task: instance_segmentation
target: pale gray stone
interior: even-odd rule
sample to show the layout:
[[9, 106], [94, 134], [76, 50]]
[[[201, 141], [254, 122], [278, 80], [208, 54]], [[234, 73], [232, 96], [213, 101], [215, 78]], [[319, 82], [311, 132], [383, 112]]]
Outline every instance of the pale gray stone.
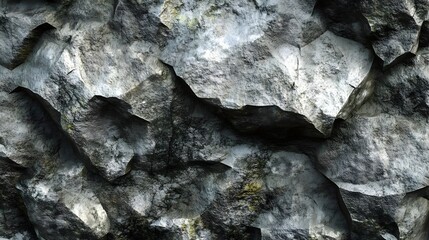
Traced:
[[[223, 109], [232, 110], [241, 110], [231, 120], [233, 124], [241, 118], [246, 118], [245, 106], [266, 107], [278, 107], [281, 111], [270, 121], [276, 124], [277, 118], [286, 118], [282, 128], [291, 129], [297, 126], [316, 129], [322, 136], [329, 136], [334, 120], [340, 116], [344, 118], [348, 116], [340, 113], [352, 93], [368, 75], [372, 62], [372, 53], [359, 43], [339, 37], [324, 29], [322, 19], [311, 15], [314, 3], [300, 3], [293, 1], [289, 3], [270, 1], [258, 6], [251, 2], [227, 4], [189, 1], [182, 3], [178, 1], [166, 1], [161, 16], [163, 23], [171, 28], [174, 38], [168, 42], [161, 56], [162, 60], [172, 66], [176, 72], [190, 87], [197, 96]], [[257, 126], [259, 121], [264, 118], [264, 113], [254, 115], [239, 124], [238, 128]], [[288, 127], [288, 120], [293, 123]]]

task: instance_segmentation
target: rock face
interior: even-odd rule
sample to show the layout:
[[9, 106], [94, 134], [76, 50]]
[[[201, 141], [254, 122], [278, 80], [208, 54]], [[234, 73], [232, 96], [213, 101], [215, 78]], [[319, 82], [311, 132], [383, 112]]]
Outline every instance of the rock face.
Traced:
[[[356, 215], [360, 215], [356, 221], [356, 234], [363, 234], [362, 232], [381, 235], [386, 234], [407, 239], [408, 230], [403, 234], [403, 229], [398, 228], [400, 224], [394, 217], [399, 214], [401, 201], [411, 206], [401, 206], [407, 208], [417, 204], [418, 198], [414, 192], [425, 188], [428, 183], [429, 172], [426, 155], [428, 136], [426, 132], [428, 112], [427, 92], [429, 80], [427, 72], [427, 63], [429, 59], [428, 49], [422, 49], [417, 52], [416, 57], [404, 62], [384, 73], [375, 89], [373, 98], [362, 107], [350, 121], [339, 124], [337, 131], [319, 150], [318, 157], [322, 172], [336, 184], [346, 194], [344, 201], [346, 205], [350, 204]], [[383, 215], [374, 219], [362, 214], [361, 201], [380, 202], [377, 206], [383, 209], [375, 211]], [[361, 225], [363, 221], [373, 221], [381, 226], [387, 223], [384, 214], [388, 214], [393, 228], [374, 230], [373, 225]], [[413, 193], [416, 199], [402, 199], [408, 193]], [[419, 230], [416, 234], [427, 235], [427, 230]], [[422, 201], [422, 209], [426, 205], [426, 201]], [[365, 200], [356, 201], [355, 196]], [[412, 239], [420, 239], [416, 237]]]
[[216, 1], [176, 0], [16, 1], [4, 0], [0, 5], [0, 239], [26, 240], [87, 239], [123, 240], [128, 239], [353, 239], [429, 239], [429, 169], [428, 165], [429, 69], [428, 5], [425, 1], [329, 0], [282, 1], [274, 0]]
[[[161, 17], [162, 22], [172, 29], [173, 39], [168, 42], [161, 56], [163, 61], [173, 66], [176, 72], [190, 87], [197, 96], [208, 101], [225, 110], [240, 110], [231, 121], [236, 125], [239, 120], [241, 125], [247, 125], [247, 129], [254, 128], [265, 115], [265, 111], [248, 116], [242, 108], [246, 106], [263, 107], [278, 107], [282, 111], [270, 121], [282, 121], [277, 118], [292, 118], [297, 123], [290, 126], [284, 124], [280, 127], [288, 130], [308, 124], [317, 130], [312, 135], [329, 136], [333, 124], [355, 89], [363, 82], [370, 70], [373, 57], [371, 51], [360, 44], [337, 36], [326, 30], [320, 17], [311, 17], [314, 3], [307, 2], [302, 4], [298, 1], [259, 3], [250, 2], [219, 5], [214, 2], [182, 1], [166, 1]], [[245, 123], [240, 118], [246, 118]]]

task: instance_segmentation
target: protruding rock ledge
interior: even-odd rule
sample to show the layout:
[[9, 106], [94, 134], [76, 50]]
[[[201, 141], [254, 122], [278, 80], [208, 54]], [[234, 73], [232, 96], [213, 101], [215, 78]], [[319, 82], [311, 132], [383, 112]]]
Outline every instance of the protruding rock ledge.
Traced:
[[[253, 111], [250, 119], [246, 107], [278, 107], [281, 111], [274, 110], [275, 114], [271, 114], [273, 125], [281, 125], [285, 133], [296, 125], [310, 129], [302, 133], [319, 132], [313, 135], [329, 136], [335, 119], [339, 116], [342, 108], [346, 105], [351, 94], [367, 77], [371, 69], [373, 58], [372, 52], [359, 43], [335, 35], [328, 31], [324, 31], [323, 23], [316, 15], [309, 17], [310, 12], [305, 12], [306, 20], [298, 19], [300, 21], [311, 21], [300, 31], [313, 37], [305, 40], [296, 38], [291, 31], [277, 32], [272, 26], [276, 24], [283, 24], [281, 18], [286, 10], [281, 3], [274, 4], [268, 13], [256, 8], [249, 3], [238, 5], [232, 4], [213, 12], [207, 11], [198, 15], [194, 12], [188, 12], [188, 8], [203, 9], [207, 6], [201, 2], [192, 2], [189, 6], [186, 4], [174, 6], [175, 15], [169, 15], [174, 41], [169, 41], [161, 56], [162, 60], [173, 67], [179, 77], [183, 79], [197, 96], [208, 101], [221, 109], [234, 113], [228, 115], [240, 130], [244, 124], [248, 129], [259, 129], [264, 125], [270, 125], [264, 121], [266, 111]], [[245, 8], [249, 17], [237, 19], [236, 14], [240, 14]], [[293, 122], [280, 121], [289, 119]], [[341, 117], [348, 117], [343, 113]]]

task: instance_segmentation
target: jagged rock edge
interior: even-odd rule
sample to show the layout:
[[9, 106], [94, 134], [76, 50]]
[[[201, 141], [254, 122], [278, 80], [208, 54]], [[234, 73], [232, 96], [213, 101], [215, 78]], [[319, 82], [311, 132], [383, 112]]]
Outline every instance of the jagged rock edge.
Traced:
[[10, 64], [3, 66], [10, 70], [14, 69], [25, 62], [28, 57], [34, 49], [34, 48], [37, 44], [44, 33], [56, 28], [49, 23], [47, 22], [46, 22], [42, 24], [31, 30], [29, 34], [23, 39], [22, 44], [18, 47], [18, 51], [17, 55], [14, 56]]
[[[237, 129], [234, 125], [229, 119], [225, 117], [225, 112], [230, 112], [230, 113], [243, 110], [255, 108], [253, 109], [272, 109], [279, 110], [282, 114], [286, 115], [290, 115], [304, 120], [302, 126], [308, 126], [306, 125], [313, 127], [308, 131], [314, 132], [315, 136], [308, 138], [325, 139], [330, 136], [322, 133], [310, 122], [306, 116], [290, 111], [286, 111], [275, 105], [260, 106], [248, 105], [241, 106], [241, 108], [233, 109], [222, 107], [218, 104], [220, 101], [218, 98], [202, 98], [196, 95], [189, 84], [187, 84], [185, 80], [176, 74], [174, 70], [174, 66], [168, 64], [159, 59], [160, 62], [173, 70], [174, 79], [182, 84], [186, 85], [187, 89], [192, 93], [192, 97], [196, 99], [201, 103], [208, 107], [209, 110], [228, 123], [228, 125], [234, 129], [237, 132], [241, 134], [248, 134]], [[251, 133], [248, 135], [258, 135], [258, 133]], [[290, 137], [287, 135], [286, 139]]]

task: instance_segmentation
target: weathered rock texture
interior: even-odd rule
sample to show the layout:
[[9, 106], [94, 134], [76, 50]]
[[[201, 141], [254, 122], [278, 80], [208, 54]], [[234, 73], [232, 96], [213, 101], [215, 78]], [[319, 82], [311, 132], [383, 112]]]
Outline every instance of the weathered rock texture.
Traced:
[[213, 0], [73, 0], [16, 1], [1, 0], [0, 9], [0, 239], [26, 240], [91, 239], [115, 240], [136, 239], [282, 239], [389, 240], [398, 239], [429, 240], [429, 32], [429, 3], [422, 0], [357, 0], [249, 0], [235, 1]]

